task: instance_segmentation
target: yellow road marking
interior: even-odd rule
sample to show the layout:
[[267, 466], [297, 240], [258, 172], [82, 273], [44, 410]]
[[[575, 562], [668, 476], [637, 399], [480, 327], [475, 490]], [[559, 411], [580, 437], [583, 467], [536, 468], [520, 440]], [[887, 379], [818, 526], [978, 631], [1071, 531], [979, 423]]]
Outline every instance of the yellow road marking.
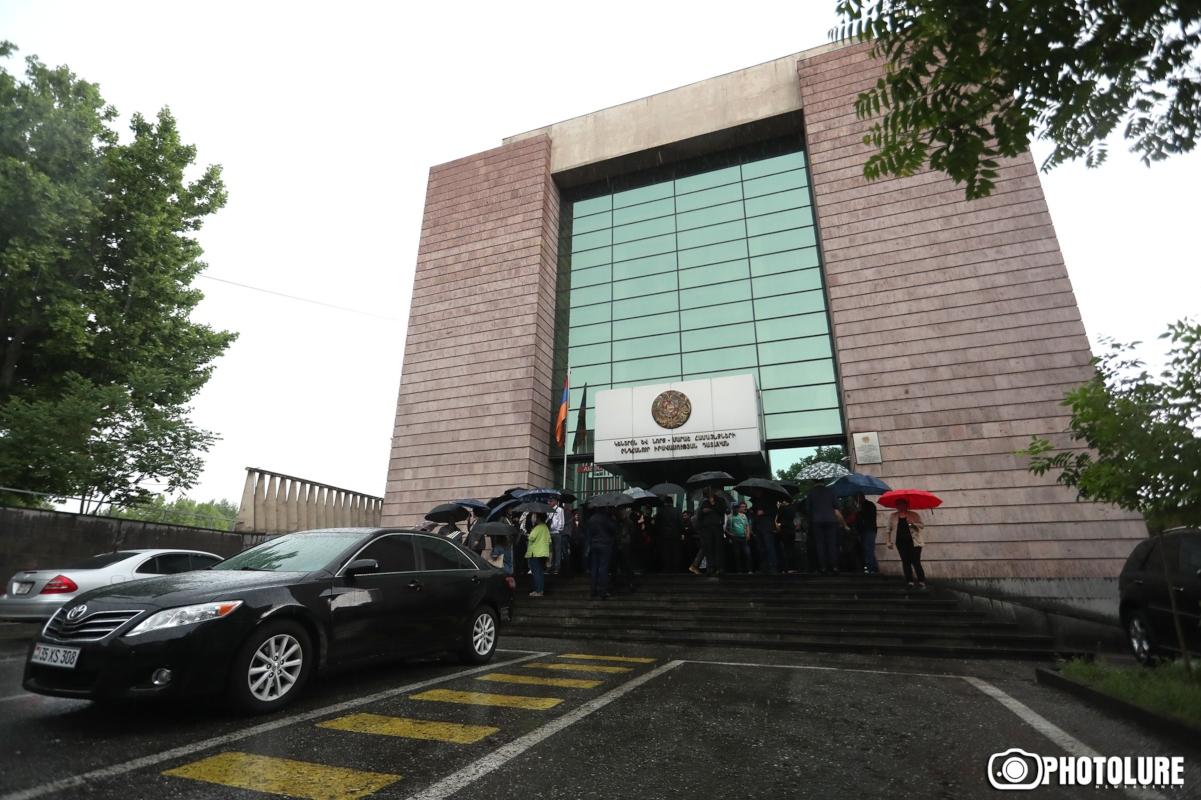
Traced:
[[400, 780], [400, 775], [364, 771], [240, 752], [226, 752], [172, 769], [164, 771], [164, 775], [178, 777], [227, 786], [309, 800], [358, 800]]
[[395, 717], [366, 713], [357, 713], [318, 723], [318, 727], [361, 733], [413, 739], [430, 740], [461, 744], [473, 744], [499, 731], [496, 727], [472, 725]]
[[554, 707], [564, 701], [560, 698], [482, 693], [439, 689], [435, 689], [410, 696], [410, 699], [476, 705], [516, 708], [535, 710], [546, 710]]
[[564, 658], [584, 660], [612, 661], [645, 664], [653, 664], [657, 659], [641, 657], [610, 656], [587, 654], [581, 654], [569, 653], [567, 654], [560, 654], [558, 658]]
[[527, 662], [523, 667], [543, 669], [581, 672], [592, 673], [604, 673], [609, 674], [631, 672], [633, 668], [627, 667], [591, 664], [556, 663], [534, 662]]
[[493, 682], [530, 685], [549, 686], [567, 688], [590, 689], [601, 685], [604, 681], [593, 679], [561, 678], [555, 678], [499, 673], [490, 673], [476, 678], [477, 680]]

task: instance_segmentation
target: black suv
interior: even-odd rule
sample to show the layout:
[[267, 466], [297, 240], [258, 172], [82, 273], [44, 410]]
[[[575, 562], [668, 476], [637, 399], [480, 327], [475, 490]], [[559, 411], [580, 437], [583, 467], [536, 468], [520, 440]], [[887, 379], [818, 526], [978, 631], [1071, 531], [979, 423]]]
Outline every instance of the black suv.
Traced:
[[1143, 664], [1150, 664], [1160, 655], [1179, 652], [1179, 645], [1172, 618], [1170, 596], [1174, 595], [1176, 608], [1180, 616], [1186, 644], [1190, 651], [1201, 650], [1201, 530], [1184, 528], [1171, 530], [1140, 543], [1132, 552], [1119, 576], [1120, 616], [1136, 658]]

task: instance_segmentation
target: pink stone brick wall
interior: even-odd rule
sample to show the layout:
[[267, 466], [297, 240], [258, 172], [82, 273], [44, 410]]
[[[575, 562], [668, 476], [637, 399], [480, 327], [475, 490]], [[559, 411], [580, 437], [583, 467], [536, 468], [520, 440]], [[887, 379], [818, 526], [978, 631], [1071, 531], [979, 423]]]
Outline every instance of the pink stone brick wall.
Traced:
[[1067, 411], [1059, 404], [1065, 392], [1090, 376], [1090, 349], [1031, 156], [1005, 161], [993, 196], [970, 203], [949, 179], [931, 172], [869, 183], [862, 176], [862, 164], [872, 150], [862, 142], [870, 123], [855, 118], [854, 96], [875, 83], [881, 70], [864, 46], [853, 46], [799, 61], [807, 146], [849, 432], [878, 431], [884, 463], [863, 467], [896, 487], [922, 487], [940, 494], [946, 503], [933, 514], [923, 557], [933, 575], [944, 577], [1113, 577], [1145, 530], [1140, 518], [1111, 507], [1076, 501], [1074, 493], [1026, 472], [1026, 460], [1013, 454], [1037, 434], [1066, 445]]
[[461, 497], [488, 498], [512, 486], [551, 483], [548, 455], [555, 285], [559, 197], [550, 175], [550, 141], [543, 135], [431, 168], [417, 263], [383, 512], [383, 525], [414, 524], [434, 505]]

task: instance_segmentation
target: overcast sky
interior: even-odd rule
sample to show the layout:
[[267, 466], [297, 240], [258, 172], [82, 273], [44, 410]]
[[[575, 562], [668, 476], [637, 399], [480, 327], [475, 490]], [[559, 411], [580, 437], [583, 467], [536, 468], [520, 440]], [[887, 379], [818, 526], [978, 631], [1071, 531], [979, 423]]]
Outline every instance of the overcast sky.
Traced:
[[[833, 20], [834, 0], [736, 3], [711, 8], [693, 3], [467, 3], [69, 2], [0, 0], [0, 36], [51, 65], [65, 64], [90, 81], [125, 115], [171, 106], [185, 139], [198, 147], [200, 163], [221, 163], [230, 201], [200, 232], [210, 276], [362, 311], [352, 313], [201, 279], [205, 298], [195, 318], [240, 334], [195, 402], [195, 421], [222, 436], [192, 497], [239, 499], [246, 466], [260, 467], [372, 494], [383, 493], [428, 167], [499, 145], [503, 137], [823, 44]], [[1169, 320], [1198, 313], [1201, 288], [1197, 239], [1201, 155], [1183, 156], [1148, 170], [1115, 142], [1110, 164], [1097, 171], [1071, 164], [1043, 177], [1044, 189], [1090, 338], [1155, 339]], [[6, 69], [22, 72], [21, 62], [9, 59]]]

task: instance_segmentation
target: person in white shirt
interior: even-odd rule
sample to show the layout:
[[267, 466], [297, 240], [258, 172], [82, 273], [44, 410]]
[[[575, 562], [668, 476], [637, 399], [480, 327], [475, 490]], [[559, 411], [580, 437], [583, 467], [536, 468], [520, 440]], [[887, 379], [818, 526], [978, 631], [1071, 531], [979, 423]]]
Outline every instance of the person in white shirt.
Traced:
[[552, 498], [549, 503], [553, 510], [549, 518], [549, 526], [551, 533], [551, 547], [550, 574], [558, 574], [565, 560], [566, 546], [564, 539], [565, 517], [564, 510], [560, 502], [556, 499]]

